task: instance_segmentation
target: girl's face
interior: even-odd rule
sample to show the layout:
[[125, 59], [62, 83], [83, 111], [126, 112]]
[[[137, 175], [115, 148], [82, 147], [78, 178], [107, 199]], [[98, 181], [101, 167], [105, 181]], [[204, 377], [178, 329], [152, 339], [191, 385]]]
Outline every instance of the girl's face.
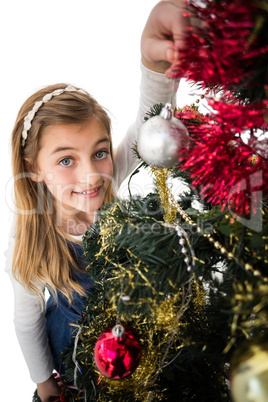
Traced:
[[78, 213], [83, 213], [92, 217], [95, 211], [99, 209], [103, 204], [105, 194], [113, 173], [113, 166], [110, 148], [110, 142], [107, 131], [98, 119], [93, 119], [81, 125], [74, 124], [49, 126], [43, 132], [37, 160], [38, 171], [37, 175], [38, 181], [44, 181], [52, 194], [57, 201], [57, 217], [66, 220], [76, 217]]

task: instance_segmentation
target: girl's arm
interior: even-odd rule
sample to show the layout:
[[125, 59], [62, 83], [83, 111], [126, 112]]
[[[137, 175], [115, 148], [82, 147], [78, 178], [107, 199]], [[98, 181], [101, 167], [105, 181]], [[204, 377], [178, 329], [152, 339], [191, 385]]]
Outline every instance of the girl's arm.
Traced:
[[[14, 234], [11, 233], [8, 249], [6, 253], [6, 272], [9, 274], [14, 291], [14, 321], [16, 334], [23, 354], [30, 373], [31, 379], [36, 383], [41, 383], [49, 379], [52, 373], [53, 369], [52, 359], [48, 342], [46, 331], [45, 311], [38, 296], [34, 294], [22, 286], [14, 277], [12, 273], [12, 264], [14, 245]], [[43, 285], [39, 286], [43, 291]], [[15, 228], [15, 223], [13, 228], [12, 233]]]
[[115, 162], [114, 185], [116, 191], [122, 182], [133, 170], [138, 165], [139, 161], [134, 155], [132, 148], [135, 143], [141, 126], [144, 122], [144, 118], [146, 114], [154, 104], [170, 102], [175, 106], [176, 92], [174, 89], [174, 83], [163, 74], [170, 65], [173, 60], [178, 58], [179, 51], [184, 45], [185, 28], [189, 25], [189, 21], [184, 12], [184, 4], [183, 0], [173, 0], [173, 2], [169, 1], [162, 1], [155, 6], [149, 16], [141, 37], [141, 42], [142, 76], [140, 90], [140, 101], [138, 113], [135, 123], [129, 129], [126, 135], [115, 151]]
[[29, 370], [31, 378], [35, 383], [40, 383], [46, 381], [51, 376], [53, 369], [52, 360], [46, 332], [45, 309], [43, 309], [38, 296], [29, 291], [25, 288], [13, 277], [12, 272], [8, 270], [14, 291], [14, 322], [16, 334], [25, 360]]
[[119, 187], [126, 177], [137, 167], [140, 162], [134, 154], [132, 149], [136, 142], [138, 133], [144, 121], [146, 114], [154, 104], [170, 102], [175, 106], [176, 92], [177, 91], [171, 90], [174, 85], [164, 74], [150, 70], [141, 63], [141, 73], [140, 96], [138, 113], [135, 121], [129, 128], [125, 136], [114, 152], [114, 182], [113, 184], [116, 191], [118, 191]]

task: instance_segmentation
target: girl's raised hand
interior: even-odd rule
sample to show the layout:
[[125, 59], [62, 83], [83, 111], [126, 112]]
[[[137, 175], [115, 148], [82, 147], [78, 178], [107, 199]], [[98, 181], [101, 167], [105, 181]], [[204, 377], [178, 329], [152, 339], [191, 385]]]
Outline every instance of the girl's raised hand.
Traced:
[[179, 51], [184, 45], [184, 39], [187, 32], [186, 28], [190, 26], [189, 18], [185, 9], [184, 1], [181, 0], [164, 1], [159, 2], [152, 10], [149, 16], [143, 31], [141, 39], [141, 51], [142, 61], [145, 67], [158, 72], [164, 73], [173, 61], [177, 60], [179, 56]]

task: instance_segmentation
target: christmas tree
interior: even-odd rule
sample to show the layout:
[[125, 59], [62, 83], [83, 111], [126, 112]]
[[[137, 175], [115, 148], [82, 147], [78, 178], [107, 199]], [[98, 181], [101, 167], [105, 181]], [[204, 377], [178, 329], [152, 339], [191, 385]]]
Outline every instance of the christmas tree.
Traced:
[[[180, 55], [180, 62], [173, 64], [168, 72], [171, 78], [183, 77], [199, 86], [209, 106], [207, 115], [200, 113], [197, 104], [173, 109], [171, 117], [169, 105], [153, 105], [147, 116], [137, 144], [132, 148], [141, 164], [129, 179], [130, 196], [127, 200], [115, 199], [100, 211], [100, 221], [95, 223], [84, 236], [83, 244], [89, 275], [94, 281], [94, 292], [87, 300], [80, 320], [74, 327], [74, 347], [64, 352], [63, 361], [66, 368], [66, 388], [64, 392], [66, 400], [103, 401], [196, 401], [200, 402], [241, 401], [267, 401], [268, 397], [268, 196], [267, 106], [268, 10], [267, 2], [259, 0], [205, 0], [197, 4], [189, 0], [189, 13], [204, 22], [199, 29], [189, 30], [186, 47]], [[155, 191], [145, 197], [131, 196], [131, 177], [141, 169], [148, 169], [155, 179]], [[145, 145], [155, 125], [161, 128], [161, 140], [169, 144], [177, 133], [174, 147], [160, 154], [154, 153]], [[187, 190], [176, 200], [168, 183], [167, 178], [185, 183]]]

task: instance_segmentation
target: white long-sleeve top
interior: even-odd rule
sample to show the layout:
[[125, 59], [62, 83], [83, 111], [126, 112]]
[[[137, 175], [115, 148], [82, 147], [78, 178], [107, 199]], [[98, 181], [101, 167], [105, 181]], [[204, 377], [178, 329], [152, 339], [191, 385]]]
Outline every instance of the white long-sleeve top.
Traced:
[[[11, 231], [8, 249], [6, 253], [6, 269], [12, 282], [14, 290], [14, 322], [16, 334], [23, 354], [30, 373], [31, 379], [36, 383], [40, 383], [46, 381], [50, 376], [53, 370], [53, 365], [47, 336], [46, 327], [45, 312], [38, 296], [24, 287], [13, 277], [12, 270], [12, 264], [15, 236], [15, 224]], [[171, 91], [171, 84], [164, 74], [157, 73], [147, 69], [142, 64], [141, 69], [142, 73], [140, 91], [140, 102], [137, 117], [135, 122], [128, 130], [124, 138], [117, 148], [114, 153], [114, 184], [118, 189], [122, 182], [131, 172], [136, 167], [138, 160], [134, 156], [132, 149], [133, 145], [136, 141], [139, 130], [144, 121], [144, 117], [146, 113], [154, 104], [170, 102], [174, 104], [176, 93]], [[42, 291], [46, 290], [44, 284], [39, 283], [39, 286]]]

